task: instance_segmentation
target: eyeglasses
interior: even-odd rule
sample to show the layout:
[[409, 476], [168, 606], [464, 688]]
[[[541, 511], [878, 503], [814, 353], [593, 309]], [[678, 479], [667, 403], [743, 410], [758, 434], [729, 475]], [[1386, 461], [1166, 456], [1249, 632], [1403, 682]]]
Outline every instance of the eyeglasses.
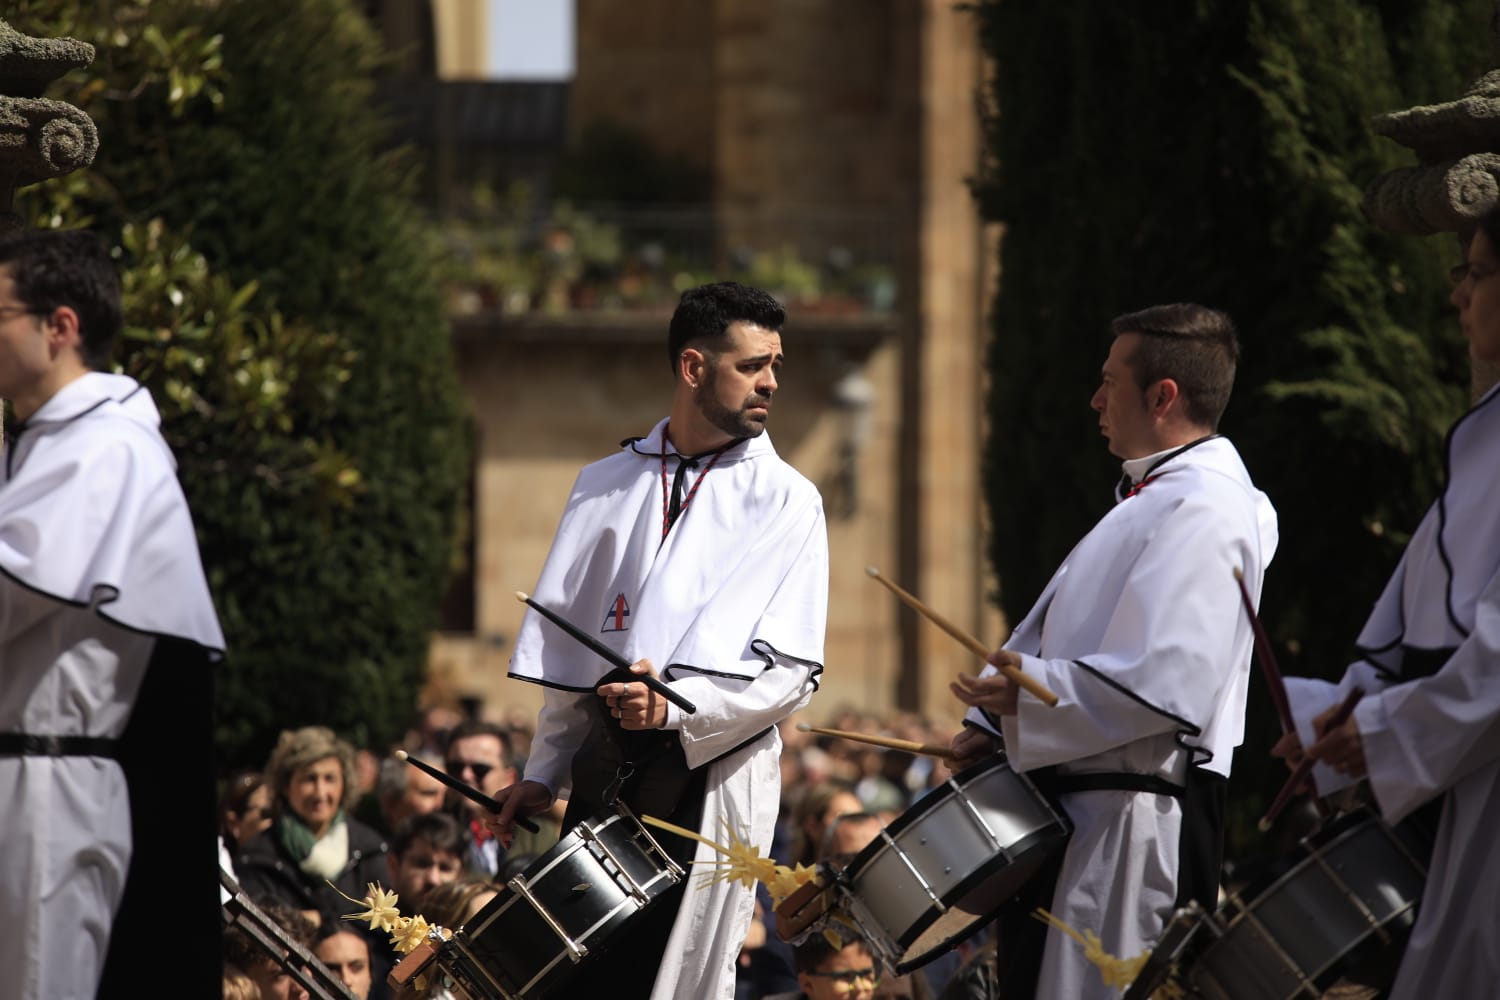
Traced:
[[447, 774], [453, 777], [462, 779], [465, 770], [472, 770], [475, 782], [482, 783], [490, 772], [494, 769], [494, 765], [464, 761], [448, 761], [445, 767]]
[[809, 972], [805, 974], [813, 977], [830, 979], [843, 985], [851, 987], [859, 980], [864, 980], [874, 985], [878, 985], [880, 977], [878, 971], [872, 967], [867, 968], [845, 970]]
[[27, 306], [18, 306], [0, 306], [0, 319], [4, 319], [16, 315], [45, 315], [46, 311]]

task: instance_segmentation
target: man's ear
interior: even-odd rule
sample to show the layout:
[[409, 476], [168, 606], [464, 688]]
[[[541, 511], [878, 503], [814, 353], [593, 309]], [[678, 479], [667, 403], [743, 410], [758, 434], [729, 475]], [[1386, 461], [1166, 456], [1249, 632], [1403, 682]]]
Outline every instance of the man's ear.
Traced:
[[1167, 377], [1158, 381], [1148, 392], [1148, 402], [1152, 415], [1157, 418], [1164, 417], [1180, 398], [1180, 390], [1176, 381]]
[[679, 355], [677, 361], [678, 375], [688, 387], [696, 390], [703, 380], [706, 363], [706, 359], [702, 352], [694, 348], [689, 347], [684, 349]]
[[81, 352], [83, 347], [78, 315], [71, 307], [63, 305], [56, 308], [43, 319], [48, 335], [48, 345], [54, 358], [64, 350], [72, 350]]

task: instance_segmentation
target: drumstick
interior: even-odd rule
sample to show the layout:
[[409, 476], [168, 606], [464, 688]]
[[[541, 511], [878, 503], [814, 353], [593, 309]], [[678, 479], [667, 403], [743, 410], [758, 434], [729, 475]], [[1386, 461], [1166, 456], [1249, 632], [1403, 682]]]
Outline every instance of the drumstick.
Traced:
[[[1300, 763], [1295, 767], [1265, 815], [1257, 824], [1261, 833], [1268, 832], [1274, 822], [1291, 798], [1297, 787], [1307, 776], [1317, 762], [1310, 756], [1304, 756]], [[1365, 692], [1361, 688], [1355, 687], [1340, 705], [1323, 730], [1324, 735], [1346, 722]]]
[[[1275, 660], [1271, 646], [1247, 588], [1243, 572], [1239, 567], [1235, 567], [1233, 573], [1238, 585], [1242, 603], [1253, 632], [1255, 655], [1267, 683], [1271, 699], [1284, 733], [1295, 733], [1296, 727], [1290, 709], [1284, 681]], [[1327, 820], [1331, 814], [1330, 806], [1315, 795], [1314, 804], [1321, 820]]]
[[[395, 756], [433, 777], [451, 789], [492, 812], [498, 814], [502, 808], [500, 803], [480, 790], [413, 756], [402, 750], [395, 750]], [[539, 828], [530, 819], [523, 817], [514, 817], [513, 822], [529, 832], [537, 833]]]
[[1295, 725], [1290, 710], [1284, 682], [1274, 658], [1272, 650], [1245, 583], [1243, 571], [1236, 566], [1233, 571], [1240, 592], [1242, 603], [1253, 631], [1255, 652], [1270, 691], [1271, 699], [1284, 733], [1295, 732]]
[[903, 739], [865, 734], [828, 728], [817, 727], [804, 723], [799, 723], [796, 728], [800, 731], [817, 733], [886, 748], [907, 751], [912, 753], [949, 759], [955, 757], [952, 749], [948, 746], [922, 743]]
[[[866, 573], [889, 589], [906, 604], [958, 641], [972, 652], [987, 660], [991, 651], [976, 639], [926, 605], [913, 595], [885, 577], [876, 567], [866, 567]], [[1058, 697], [1043, 685], [1023, 672], [1009, 665], [1001, 665], [997, 668], [1009, 679], [1049, 706], [1055, 706], [1058, 702]]]
[[[620, 654], [597, 640], [561, 616], [533, 600], [525, 592], [517, 591], [515, 597], [530, 607], [598, 655], [615, 666], [628, 669], [632, 663]], [[661, 695], [688, 714], [696, 714], [696, 706], [656, 677], [644, 673], [637, 678], [653, 691]]]

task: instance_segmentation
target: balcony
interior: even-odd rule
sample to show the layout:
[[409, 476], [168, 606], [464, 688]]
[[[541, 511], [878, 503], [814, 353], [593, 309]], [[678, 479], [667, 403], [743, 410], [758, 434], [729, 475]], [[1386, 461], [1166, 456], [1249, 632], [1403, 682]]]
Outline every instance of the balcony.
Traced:
[[459, 331], [542, 320], [588, 326], [627, 314], [667, 314], [684, 288], [728, 278], [768, 290], [801, 319], [816, 317], [881, 328], [893, 321], [898, 292], [891, 219], [883, 212], [815, 208], [774, 216], [761, 212], [697, 206], [537, 205], [520, 185], [499, 197], [480, 188], [465, 209], [445, 217], [441, 231], [449, 249], [450, 273], [445, 276], [451, 317]]

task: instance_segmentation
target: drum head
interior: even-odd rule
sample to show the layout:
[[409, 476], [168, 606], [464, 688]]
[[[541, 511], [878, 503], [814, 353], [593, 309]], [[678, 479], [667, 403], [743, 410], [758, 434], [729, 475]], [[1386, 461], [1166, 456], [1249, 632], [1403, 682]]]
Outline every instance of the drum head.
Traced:
[[841, 878], [851, 914], [876, 953], [900, 975], [932, 961], [973, 934], [1009, 900], [1045, 860], [1064, 845], [1072, 829], [1065, 816], [1025, 777], [1011, 770], [1005, 759], [996, 757], [964, 770], [914, 805], [853, 859]]

